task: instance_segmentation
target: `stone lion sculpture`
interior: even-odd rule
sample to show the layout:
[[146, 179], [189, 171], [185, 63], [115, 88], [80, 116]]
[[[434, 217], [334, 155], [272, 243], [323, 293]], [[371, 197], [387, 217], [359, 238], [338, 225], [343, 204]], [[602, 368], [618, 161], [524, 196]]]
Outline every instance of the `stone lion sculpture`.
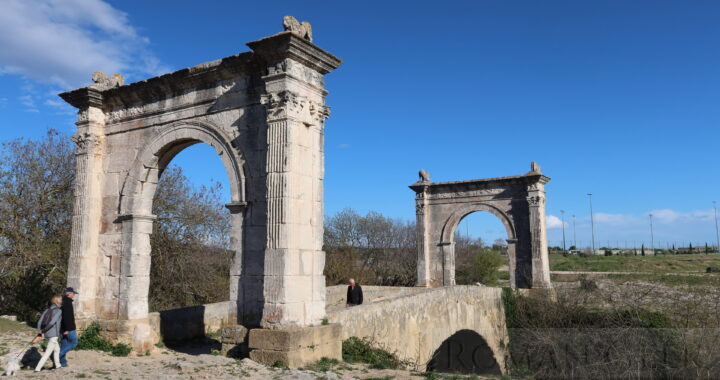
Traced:
[[92, 75], [92, 79], [95, 84], [103, 88], [112, 88], [122, 86], [124, 83], [124, 77], [120, 74], [115, 73], [112, 77], [108, 77], [105, 73], [101, 72], [94, 72]]
[[305, 39], [312, 42], [312, 27], [310, 23], [306, 21], [300, 22], [293, 16], [285, 16], [283, 19], [283, 26], [285, 31], [289, 31], [301, 38]]
[[430, 182], [430, 176], [428, 172], [423, 169], [421, 169], [418, 174], [419, 174], [419, 181], [422, 182]]

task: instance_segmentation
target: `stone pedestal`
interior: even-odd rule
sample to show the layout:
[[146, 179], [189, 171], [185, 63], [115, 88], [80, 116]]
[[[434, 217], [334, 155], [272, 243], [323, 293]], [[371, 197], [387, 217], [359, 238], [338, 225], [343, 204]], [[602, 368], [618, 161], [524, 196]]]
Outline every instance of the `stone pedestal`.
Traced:
[[241, 325], [235, 325], [233, 326], [227, 326], [222, 328], [220, 332], [220, 339], [222, 346], [221, 353], [226, 356], [236, 358], [247, 358], [249, 351], [247, 338], [248, 336], [248, 329]]
[[318, 361], [324, 357], [342, 360], [342, 326], [338, 324], [330, 324], [328, 325], [275, 330], [267, 329], [254, 329], [250, 331], [249, 338], [250, 358], [255, 361], [266, 364], [273, 364], [279, 361], [290, 368], [298, 368]]

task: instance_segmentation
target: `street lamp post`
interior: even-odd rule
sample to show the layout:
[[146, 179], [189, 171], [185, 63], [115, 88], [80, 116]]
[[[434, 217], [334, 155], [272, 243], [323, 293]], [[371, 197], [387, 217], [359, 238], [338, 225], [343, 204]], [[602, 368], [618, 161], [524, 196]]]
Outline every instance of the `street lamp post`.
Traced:
[[562, 229], [563, 243], [563, 249], [564, 255], [566, 252], [566, 240], [565, 233], [564, 214], [565, 210], [560, 210], [561, 214]]
[[591, 245], [592, 253], [594, 256], [595, 252], [595, 248], [594, 221], [592, 203], [592, 194], [588, 192], [590, 209], [591, 223]]
[[655, 255], [654, 246], [654, 240], [653, 229], [652, 216], [654, 216], [650, 213], [649, 215], [650, 223], [651, 242], [651, 251], [653, 255]]
[[716, 201], [713, 201], [714, 214], [715, 220], [716, 233], [717, 245], [717, 250], [719, 254], [720, 252], [720, 233], [718, 227], [718, 221], [717, 212]]
[[575, 250], [579, 249], [577, 248], [576, 231], [576, 222], [575, 224], [576, 218], [574, 214], [572, 215], [573, 221], [573, 245], [575, 248]]

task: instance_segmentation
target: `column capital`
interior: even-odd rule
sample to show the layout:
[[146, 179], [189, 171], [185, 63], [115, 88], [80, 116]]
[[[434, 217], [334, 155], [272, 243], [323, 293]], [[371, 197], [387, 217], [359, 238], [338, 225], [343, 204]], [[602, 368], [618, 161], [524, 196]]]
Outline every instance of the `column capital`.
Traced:
[[236, 202], [225, 204], [224, 207], [228, 209], [232, 214], [236, 214], [242, 212], [247, 208], [248, 204], [247, 202], [241, 201], [240, 202]]
[[528, 202], [529, 206], [539, 207], [541, 205], [545, 203], [546, 199], [544, 196], [534, 195], [530, 196], [526, 198]]
[[116, 219], [116, 222], [120, 222], [131, 221], [135, 220], [138, 221], [153, 221], [157, 219], [157, 215], [149, 215], [129, 214], [125, 214], [120, 216]]

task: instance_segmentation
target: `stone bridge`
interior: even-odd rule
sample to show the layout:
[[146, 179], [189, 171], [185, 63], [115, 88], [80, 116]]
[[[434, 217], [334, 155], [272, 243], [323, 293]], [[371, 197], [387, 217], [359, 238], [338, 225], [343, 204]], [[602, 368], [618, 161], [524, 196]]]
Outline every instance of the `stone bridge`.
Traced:
[[[345, 308], [346, 285], [327, 287], [327, 317], [331, 325], [339, 324], [343, 341], [353, 336], [369, 340], [373, 345], [395, 354], [411, 369], [422, 371], [431, 369], [441, 372], [459, 372], [485, 374], [505, 374], [508, 339], [500, 288], [477, 286], [459, 286], [435, 288], [364, 286], [365, 304], [350, 308]], [[235, 314], [234, 303], [224, 302], [166, 311], [150, 315], [151, 325], [166, 341], [184, 340], [202, 337], [208, 333], [214, 333], [226, 326], [234, 324]], [[305, 356], [318, 358], [327, 354], [323, 349], [318, 352], [304, 352]]]
[[366, 339], [394, 354], [420, 372], [429, 369], [458, 372], [496, 374], [504, 373], [507, 351], [508, 339], [500, 288], [477, 286], [458, 286], [438, 288], [401, 288], [368, 286], [363, 288], [368, 303], [350, 308], [344, 308], [345, 286], [328, 287], [327, 296], [328, 309], [327, 316], [329, 322], [342, 325], [342, 335], [344, 340], [353, 336]]

